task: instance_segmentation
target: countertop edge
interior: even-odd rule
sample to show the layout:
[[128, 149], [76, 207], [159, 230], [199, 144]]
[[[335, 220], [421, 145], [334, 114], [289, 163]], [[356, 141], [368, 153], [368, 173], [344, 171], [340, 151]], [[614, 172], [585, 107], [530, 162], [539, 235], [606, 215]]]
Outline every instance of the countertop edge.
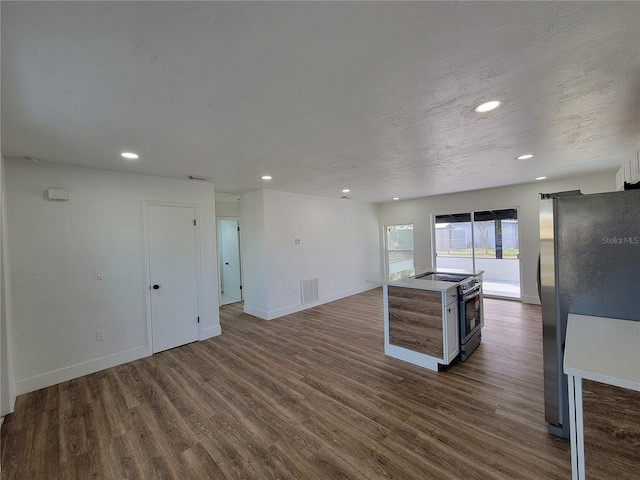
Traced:
[[399, 280], [377, 279], [370, 279], [365, 282], [378, 285], [395, 286], [416, 289], [436, 291], [446, 292], [447, 290], [458, 287], [458, 283], [455, 283], [440, 281], [425, 280], [408, 278], [397, 279]]

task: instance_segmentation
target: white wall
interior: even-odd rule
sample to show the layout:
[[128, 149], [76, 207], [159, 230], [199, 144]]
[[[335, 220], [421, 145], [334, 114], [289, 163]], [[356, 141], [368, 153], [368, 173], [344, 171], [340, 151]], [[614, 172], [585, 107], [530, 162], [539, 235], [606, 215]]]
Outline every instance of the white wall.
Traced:
[[267, 277], [267, 255], [265, 229], [264, 204], [264, 190], [259, 190], [241, 196], [241, 208], [244, 215], [242, 220], [241, 235], [242, 275], [244, 307], [245, 312], [263, 318], [268, 318], [268, 291], [266, 287]]
[[221, 217], [234, 218], [241, 218], [241, 206], [239, 200], [219, 200], [215, 202], [216, 215], [219, 219]]
[[[271, 319], [366, 290], [374, 287], [365, 281], [380, 274], [380, 253], [379, 230], [376, 205], [355, 201], [263, 190], [242, 196], [242, 217], [243, 287], [245, 298], [245, 311], [260, 318]], [[302, 305], [300, 295], [300, 280], [319, 277], [319, 301]], [[294, 239], [301, 239], [297, 245]]]
[[[213, 185], [187, 181], [41, 163], [36, 164], [10, 159], [7, 164], [7, 205], [10, 249], [15, 371], [18, 393], [27, 392], [150, 354], [147, 332], [147, 297], [149, 290], [145, 282], [145, 242], [143, 236], [142, 202], [146, 200], [198, 204], [202, 284], [201, 339], [220, 334], [218, 307], [217, 265]], [[43, 194], [47, 188], [71, 189], [71, 201], [64, 202], [46, 201]], [[96, 341], [96, 329], [105, 329], [105, 341]], [[94, 269], [103, 269], [104, 280], [94, 280]]]
[[597, 193], [615, 190], [615, 172], [611, 173], [553, 181], [548, 181], [491, 189], [428, 197], [412, 200], [381, 204], [378, 208], [381, 228], [386, 225], [414, 223], [414, 263], [416, 270], [424, 271], [433, 268], [431, 238], [431, 215], [447, 213], [453, 213], [517, 207], [519, 217], [520, 251], [521, 256], [522, 300], [528, 303], [539, 303], [536, 278], [539, 249], [539, 224], [538, 205], [539, 193], [548, 193], [579, 189], [584, 193]]

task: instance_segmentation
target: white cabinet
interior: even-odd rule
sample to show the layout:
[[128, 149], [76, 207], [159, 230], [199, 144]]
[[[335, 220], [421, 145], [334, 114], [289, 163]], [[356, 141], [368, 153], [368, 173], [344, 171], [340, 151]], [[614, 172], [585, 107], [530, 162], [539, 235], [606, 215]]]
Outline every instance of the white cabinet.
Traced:
[[447, 364], [451, 363], [457, 356], [460, 350], [460, 346], [459, 331], [460, 327], [459, 318], [458, 293], [458, 288], [456, 287], [446, 292], [446, 307], [444, 313], [445, 342], [444, 363]]

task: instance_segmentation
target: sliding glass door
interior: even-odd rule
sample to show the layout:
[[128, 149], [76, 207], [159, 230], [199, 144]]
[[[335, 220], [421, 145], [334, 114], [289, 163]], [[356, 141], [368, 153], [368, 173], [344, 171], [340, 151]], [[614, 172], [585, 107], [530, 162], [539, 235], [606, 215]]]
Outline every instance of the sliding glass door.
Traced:
[[494, 210], [440, 215], [434, 216], [435, 246], [435, 266], [441, 270], [484, 270], [484, 294], [506, 297], [520, 298], [520, 271], [517, 209]]
[[435, 217], [435, 264], [437, 269], [462, 270], [474, 270], [473, 255], [473, 231], [471, 219], [471, 213], [459, 213], [461, 214], [439, 215]]

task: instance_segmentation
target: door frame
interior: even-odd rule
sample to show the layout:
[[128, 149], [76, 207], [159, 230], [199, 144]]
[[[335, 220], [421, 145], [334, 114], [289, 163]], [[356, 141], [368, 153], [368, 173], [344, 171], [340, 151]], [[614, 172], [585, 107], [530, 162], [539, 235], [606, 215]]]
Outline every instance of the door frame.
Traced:
[[[149, 245], [148, 210], [150, 206], [159, 206], [179, 208], [193, 208], [196, 222], [195, 228], [196, 270], [196, 287], [197, 308], [198, 316], [201, 316], [202, 308], [202, 276], [201, 259], [200, 236], [200, 228], [201, 224], [198, 209], [198, 205], [194, 203], [189, 203], [158, 201], [142, 201], [143, 229], [143, 247], [145, 264], [144, 273], [144, 294], [146, 301], [146, 310], [147, 348], [149, 356], [153, 355], [153, 332], [151, 298], [150, 254]], [[202, 340], [202, 322], [198, 322], [198, 341]]]
[[[218, 265], [217, 267], [218, 277], [218, 306], [220, 307], [222, 302], [221, 295], [222, 286], [221, 269], [221, 264], [219, 238], [219, 220], [230, 220], [237, 221], [239, 230], [238, 234], [239, 248], [240, 278], [241, 286], [243, 285], [244, 272], [243, 271], [242, 248], [242, 220], [240, 217], [220, 216], [215, 218], [216, 238], [216, 257]], [[241, 289], [241, 301], [244, 301], [244, 286]]]

